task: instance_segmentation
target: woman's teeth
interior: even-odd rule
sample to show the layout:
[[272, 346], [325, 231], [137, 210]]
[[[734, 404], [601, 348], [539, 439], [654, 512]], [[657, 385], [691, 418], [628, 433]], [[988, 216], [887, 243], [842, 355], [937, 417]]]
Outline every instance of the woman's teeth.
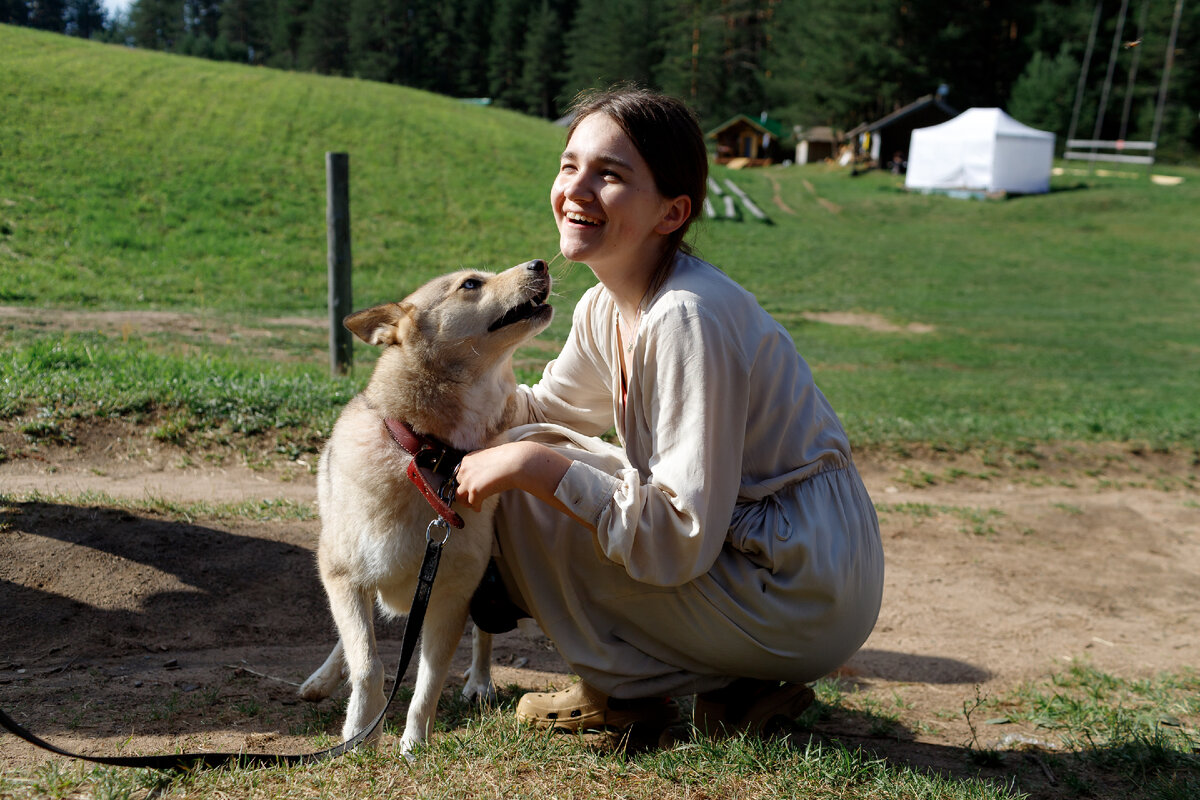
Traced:
[[594, 218], [575, 212], [566, 212], [565, 216], [568, 220], [579, 223], [591, 226], [597, 226], [601, 224], [601, 220]]

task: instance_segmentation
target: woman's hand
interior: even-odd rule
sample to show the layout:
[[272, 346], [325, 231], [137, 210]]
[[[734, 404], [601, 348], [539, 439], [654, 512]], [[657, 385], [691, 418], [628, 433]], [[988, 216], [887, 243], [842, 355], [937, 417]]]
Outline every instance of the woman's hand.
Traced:
[[555, 450], [533, 442], [512, 442], [468, 453], [463, 459], [457, 471], [458, 484], [456, 500], [478, 511], [486, 498], [503, 491], [519, 489], [533, 495], [555, 507], [566, 512], [565, 508], [554, 496], [555, 490], [571, 463], [570, 459]]

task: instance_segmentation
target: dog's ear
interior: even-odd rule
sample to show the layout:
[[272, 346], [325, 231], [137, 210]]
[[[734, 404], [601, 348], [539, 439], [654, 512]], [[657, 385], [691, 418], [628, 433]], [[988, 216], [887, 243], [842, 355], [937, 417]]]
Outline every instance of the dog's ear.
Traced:
[[350, 314], [343, 321], [344, 326], [359, 338], [368, 344], [386, 346], [402, 342], [415, 323], [414, 315], [415, 309], [413, 305], [408, 303], [390, 303]]

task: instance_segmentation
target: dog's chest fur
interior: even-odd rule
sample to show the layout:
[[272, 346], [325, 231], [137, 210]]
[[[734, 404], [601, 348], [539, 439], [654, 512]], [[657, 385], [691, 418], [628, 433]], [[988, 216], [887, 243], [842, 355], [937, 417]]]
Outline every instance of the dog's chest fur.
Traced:
[[[337, 536], [323, 536], [325, 549], [322, 557], [343, 565], [366, 583], [378, 585], [380, 599], [390, 606], [392, 596], [401, 607], [388, 609], [403, 614], [425, 549], [424, 533], [437, 515], [405, 474], [410, 457], [394, 440], [385, 427], [380, 408], [363, 393], [352, 400], [339, 419], [320, 458], [318, 476], [318, 496], [323, 520], [336, 520], [341, 530]], [[496, 499], [492, 497], [480, 514], [465, 508], [457, 508], [466, 526], [463, 531], [455, 531], [446, 545], [445, 556], [453, 560], [455, 552], [463, 548], [477, 549], [477, 542], [491, 540], [490, 522]], [[444, 422], [443, 441], [465, 450], [481, 448], [496, 434], [479, 414], [468, 414], [463, 427]], [[506, 396], [490, 397], [482, 408], [506, 408]]]

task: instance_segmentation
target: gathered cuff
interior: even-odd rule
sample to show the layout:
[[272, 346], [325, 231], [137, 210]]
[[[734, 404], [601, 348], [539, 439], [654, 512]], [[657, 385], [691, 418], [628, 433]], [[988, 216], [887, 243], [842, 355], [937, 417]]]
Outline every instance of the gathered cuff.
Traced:
[[581, 461], [575, 460], [571, 465], [561, 479], [553, 495], [578, 517], [597, 527], [600, 516], [612, 499], [621, 483], [620, 479]]

